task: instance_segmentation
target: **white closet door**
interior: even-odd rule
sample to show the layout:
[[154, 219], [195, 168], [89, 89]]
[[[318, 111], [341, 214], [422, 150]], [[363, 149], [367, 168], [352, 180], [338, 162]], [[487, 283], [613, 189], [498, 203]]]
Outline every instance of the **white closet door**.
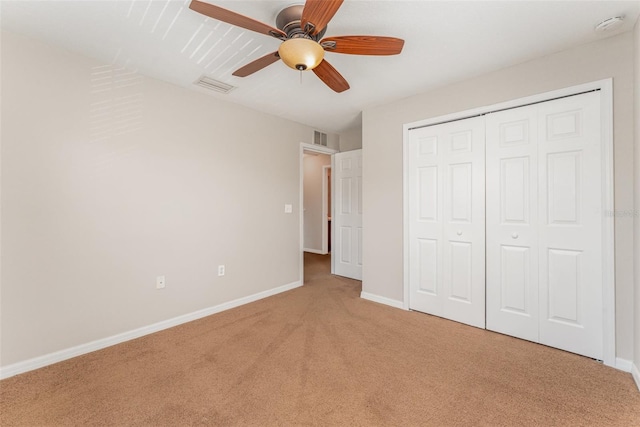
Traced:
[[334, 187], [334, 201], [332, 223], [336, 242], [332, 244], [332, 254], [334, 266], [334, 274], [362, 281], [362, 149], [334, 154], [334, 163], [335, 167], [333, 171]]
[[410, 308], [482, 328], [485, 324], [485, 247], [484, 224], [485, 220], [484, 189], [484, 119], [480, 117], [411, 130], [409, 140], [409, 224], [410, 252], [409, 256]]
[[603, 358], [602, 325], [603, 308], [602, 303], [602, 234], [601, 217], [603, 213], [602, 192], [600, 93], [593, 92], [585, 94], [556, 100], [538, 105], [539, 188], [540, 302], [540, 339], [541, 343], [598, 359]]
[[533, 105], [486, 115], [486, 145], [487, 263], [487, 329], [536, 342], [539, 338], [538, 275], [538, 227], [537, 108]]
[[493, 330], [598, 359], [603, 358], [602, 314], [602, 186], [601, 141], [599, 93], [588, 93], [487, 115], [487, 328]]

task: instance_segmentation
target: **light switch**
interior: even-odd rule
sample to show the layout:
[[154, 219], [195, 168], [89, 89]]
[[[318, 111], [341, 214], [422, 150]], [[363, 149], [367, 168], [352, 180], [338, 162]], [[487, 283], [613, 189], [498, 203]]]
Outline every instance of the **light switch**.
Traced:
[[290, 204], [285, 204], [284, 208], [284, 212], [289, 214], [292, 213], [293, 209], [292, 211], [292, 205]]

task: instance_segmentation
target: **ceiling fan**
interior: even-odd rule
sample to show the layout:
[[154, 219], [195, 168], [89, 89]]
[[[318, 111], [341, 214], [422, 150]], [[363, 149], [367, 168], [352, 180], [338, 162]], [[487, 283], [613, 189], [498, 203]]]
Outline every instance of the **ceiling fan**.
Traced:
[[306, 0], [305, 4], [286, 7], [276, 16], [276, 28], [272, 26], [223, 8], [197, 0], [192, 0], [189, 8], [211, 18], [279, 39], [283, 41], [278, 50], [255, 60], [235, 71], [233, 76], [246, 77], [282, 59], [287, 66], [300, 71], [311, 70], [328, 86], [338, 93], [349, 89], [349, 84], [339, 72], [324, 59], [324, 51], [344, 54], [367, 55], [395, 55], [402, 51], [404, 40], [397, 38], [365, 35], [359, 36], [342, 36], [322, 38], [327, 29], [327, 25], [342, 4], [344, 0]]

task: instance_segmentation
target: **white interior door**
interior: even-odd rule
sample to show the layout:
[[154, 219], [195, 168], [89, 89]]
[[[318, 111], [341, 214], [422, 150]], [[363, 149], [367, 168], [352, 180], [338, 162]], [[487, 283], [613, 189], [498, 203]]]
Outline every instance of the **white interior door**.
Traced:
[[602, 308], [602, 181], [600, 113], [599, 93], [589, 93], [487, 115], [487, 328], [598, 359], [603, 359]]
[[486, 115], [486, 203], [487, 207], [486, 224], [487, 278], [486, 282], [487, 302], [487, 329], [536, 342], [539, 340], [538, 249], [538, 181], [537, 106], [533, 105]]
[[362, 280], [362, 172], [362, 149], [334, 154], [334, 165], [332, 169], [334, 198], [332, 221], [333, 235], [332, 251], [333, 273], [339, 275], [355, 279]]
[[603, 359], [602, 252], [603, 240], [601, 218], [603, 212], [602, 187], [600, 95], [597, 91], [586, 94], [559, 99], [538, 105], [539, 205], [540, 315], [540, 339], [541, 343], [598, 359]]
[[485, 272], [484, 135], [484, 119], [480, 117], [411, 130], [409, 137], [409, 225], [410, 251], [409, 258], [410, 308], [482, 328], [485, 326]]

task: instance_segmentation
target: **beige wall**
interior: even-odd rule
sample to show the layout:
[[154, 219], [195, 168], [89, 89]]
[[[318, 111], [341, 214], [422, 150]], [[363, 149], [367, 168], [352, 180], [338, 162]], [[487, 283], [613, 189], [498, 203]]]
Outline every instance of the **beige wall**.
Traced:
[[[363, 291], [395, 300], [403, 301], [402, 150], [402, 138], [403, 124], [455, 112], [488, 105], [588, 82], [612, 77], [614, 86], [615, 208], [628, 213], [633, 207], [633, 39], [630, 32], [575, 48], [424, 93], [398, 102], [365, 110], [363, 114], [363, 228], [374, 232], [365, 232], [363, 246]], [[631, 361], [633, 355], [633, 217], [616, 217], [616, 280], [617, 356]]]
[[[322, 192], [323, 184], [323, 167], [331, 165], [331, 156], [320, 154], [313, 155], [309, 154], [305, 154], [303, 161], [303, 191], [304, 225], [304, 250], [308, 249], [314, 251], [322, 251], [322, 222], [328, 219], [322, 215], [323, 207], [323, 196]], [[329, 211], [326, 215], [330, 215]]]
[[[327, 147], [333, 149], [337, 151], [340, 151], [340, 134], [331, 133], [327, 133]], [[304, 142], [311, 143], [313, 142], [313, 138], [312, 134], [307, 138], [305, 138]]]
[[357, 150], [362, 148], [362, 128], [363, 127], [359, 126], [348, 130], [340, 134], [340, 145], [339, 143], [340, 151], [343, 152]]
[[[640, 18], [638, 18], [634, 30], [634, 51], [635, 65], [634, 70], [635, 104], [634, 114], [635, 120], [635, 151], [634, 155], [635, 163], [635, 221], [634, 238], [635, 282], [635, 311], [634, 334], [634, 362], [636, 374], [640, 374]], [[635, 380], [640, 381], [640, 376]], [[638, 386], [640, 389], [640, 383], [639, 381]]]
[[[311, 128], [149, 78], [133, 75], [105, 80], [112, 67], [13, 34], [2, 33], [2, 178], [1, 365], [5, 366], [281, 286], [299, 281], [299, 143], [311, 141]], [[166, 290], [154, 289], [157, 275], [166, 275]], [[226, 276], [217, 278], [217, 264], [226, 264]], [[293, 203], [293, 214], [284, 214], [285, 203]]]

